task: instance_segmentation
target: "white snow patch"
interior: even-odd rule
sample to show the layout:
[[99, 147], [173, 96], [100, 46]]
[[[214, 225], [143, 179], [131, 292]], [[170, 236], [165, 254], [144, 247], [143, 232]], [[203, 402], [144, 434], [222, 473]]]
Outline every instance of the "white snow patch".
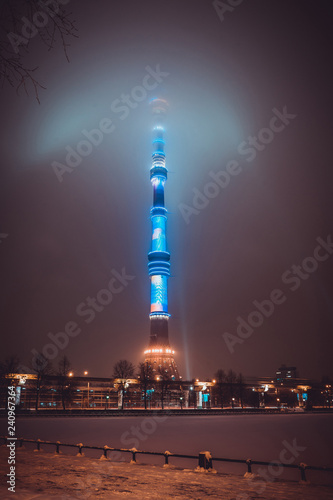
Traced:
[[208, 469], [203, 468], [203, 467], [198, 466], [193, 470], [196, 472], [204, 473], [208, 473]]
[[246, 478], [250, 478], [255, 479], [253, 478], [257, 477], [257, 475], [253, 473], [247, 472], [246, 472], [243, 477]]
[[165, 464], [164, 463], [163, 468], [169, 469], [173, 469], [177, 466], [170, 464]]

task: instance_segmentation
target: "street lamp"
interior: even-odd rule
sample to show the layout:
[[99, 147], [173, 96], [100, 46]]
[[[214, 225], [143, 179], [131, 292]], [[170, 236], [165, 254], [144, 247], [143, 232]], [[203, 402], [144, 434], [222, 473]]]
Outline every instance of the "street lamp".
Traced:
[[[88, 387], [87, 396], [87, 400], [88, 408], [89, 410], [89, 391], [90, 389], [89, 384], [89, 380], [87, 385]], [[88, 375], [88, 371], [84, 371], [84, 376], [87, 376]]]
[[[88, 383], [88, 398], [87, 396], [88, 409], [90, 408], [89, 403], [89, 389], [90, 391], [89, 380]], [[84, 376], [87, 376], [88, 375], [88, 371], [86, 369], [83, 373]]]

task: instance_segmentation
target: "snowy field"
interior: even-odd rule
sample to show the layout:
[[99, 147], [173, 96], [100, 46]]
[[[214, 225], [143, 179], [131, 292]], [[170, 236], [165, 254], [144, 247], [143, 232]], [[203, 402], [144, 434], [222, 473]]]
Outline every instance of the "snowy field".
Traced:
[[[15, 493], [9, 493], [4, 485], [3, 474], [1, 474], [0, 496], [1, 500], [46, 500], [95, 499], [131, 499], [150, 500], [171, 499], [198, 500], [202, 499], [243, 500], [252, 500], [256, 499], [267, 500], [333, 500], [333, 489], [329, 487], [281, 481], [267, 482], [257, 478], [247, 478], [231, 475], [195, 472], [188, 469], [182, 470], [153, 466], [105, 461], [86, 457], [79, 457], [64, 455], [57, 456], [51, 453], [20, 450], [17, 454], [17, 487]], [[0, 450], [0, 463], [2, 471], [6, 465], [7, 451], [3, 446]]]
[[[246, 465], [214, 462], [214, 457], [247, 459], [286, 462], [298, 464], [302, 462], [310, 465], [333, 466], [333, 415], [325, 414], [267, 415], [181, 416], [132, 417], [44, 418], [18, 418], [16, 422], [16, 436], [69, 443], [139, 449], [144, 450], [198, 455], [198, 451], [209, 450], [213, 457], [213, 466], [219, 474], [200, 474], [192, 472], [198, 464], [196, 460], [170, 459], [170, 464], [187, 469], [187, 471], [163, 469], [164, 457], [136, 456], [141, 465], [129, 465], [130, 454], [116, 455], [113, 463], [99, 461], [102, 452], [86, 450], [84, 459], [76, 458], [77, 450], [67, 448], [62, 456], [54, 459], [54, 447], [43, 446], [44, 452], [39, 454], [32, 451], [35, 446], [27, 446], [27, 450], [18, 451], [18, 479], [27, 491], [36, 490], [38, 483], [42, 488], [36, 498], [50, 498], [40, 495], [42, 491], [50, 496], [57, 493], [57, 488], [61, 488], [61, 494], [75, 481], [82, 485], [88, 475], [92, 481], [91, 492], [95, 488], [93, 479], [97, 469], [101, 471], [96, 477], [98, 492], [90, 498], [217, 498], [240, 500], [261, 499], [333, 499], [333, 489], [317, 485], [333, 485], [333, 473], [307, 471], [307, 478], [311, 483], [311, 487], [297, 484], [301, 476], [297, 469], [284, 469], [275, 482], [267, 467], [253, 466], [253, 472], [266, 474], [265, 493], [260, 493], [257, 486], [252, 485], [243, 476], [246, 471]], [[144, 489], [155, 482], [166, 490], [160, 495], [153, 491], [147, 495]], [[78, 485], [75, 493], [69, 488], [71, 496], [58, 496], [58, 498], [77, 498], [79, 489], [79, 496], [85, 498]], [[6, 435], [5, 420], [0, 420], [0, 435]], [[48, 468], [56, 465], [52, 477], [48, 477]], [[100, 484], [105, 485], [104, 476], [108, 478], [108, 489], [104, 491]], [[138, 480], [143, 490], [134, 489]], [[122, 492], [119, 478], [123, 478], [124, 483]], [[192, 495], [185, 486], [189, 481]], [[222, 497], [218, 492], [220, 488], [225, 488]], [[15, 496], [15, 498], [35, 498], [28, 496]], [[114, 481], [118, 489], [112, 491]], [[20, 467], [25, 476], [20, 476]], [[43, 464], [43, 456], [48, 460]], [[1, 448], [2, 457], [4, 452], [5, 448]]]

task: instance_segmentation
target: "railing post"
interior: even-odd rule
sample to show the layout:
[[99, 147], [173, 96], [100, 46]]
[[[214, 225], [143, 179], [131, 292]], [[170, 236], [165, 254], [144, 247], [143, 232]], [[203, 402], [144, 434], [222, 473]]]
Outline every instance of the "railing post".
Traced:
[[107, 456], [108, 451], [108, 447], [109, 446], [105, 445], [103, 451], [105, 459], [109, 458]]
[[246, 462], [248, 468], [247, 472], [251, 474], [252, 474], [252, 461], [251, 459], [247, 459]]
[[78, 446], [78, 453], [81, 457], [82, 455], [82, 451], [83, 445], [84, 444], [80, 443], [76, 446]]
[[40, 444], [41, 440], [39, 439], [36, 440], [37, 447], [37, 451], [40, 451]]
[[211, 455], [209, 451], [199, 452], [199, 468], [202, 468], [206, 470], [214, 468], [212, 466], [212, 459]]
[[23, 439], [19, 439], [19, 447], [22, 448], [23, 444]]
[[301, 463], [300, 462], [299, 467], [301, 474], [301, 481], [307, 482], [306, 481], [306, 476], [305, 471], [307, 466], [305, 465], [307, 464]]
[[136, 462], [136, 451], [131, 450], [132, 454], [132, 462]]
[[171, 454], [169, 451], [165, 451], [164, 453], [165, 461], [165, 465], [169, 465], [169, 457]]
[[59, 442], [61, 441], [57, 441], [56, 444], [56, 453], [59, 454], [60, 452], [59, 448], [61, 443]]

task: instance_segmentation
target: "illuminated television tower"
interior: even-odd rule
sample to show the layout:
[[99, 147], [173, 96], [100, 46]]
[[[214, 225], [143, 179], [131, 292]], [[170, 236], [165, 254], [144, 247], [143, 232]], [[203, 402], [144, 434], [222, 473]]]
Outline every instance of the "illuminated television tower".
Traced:
[[153, 369], [154, 378], [165, 372], [173, 379], [180, 379], [174, 359], [174, 350], [170, 347], [168, 335], [168, 324], [170, 315], [168, 311], [168, 279], [170, 275], [170, 254], [167, 249], [166, 233], [167, 211], [164, 205], [164, 186], [167, 179], [167, 169], [165, 164], [164, 139], [164, 121], [168, 105], [167, 101], [160, 99], [154, 99], [151, 103], [154, 120], [154, 130], [152, 161], [150, 172], [150, 177], [153, 188], [153, 205], [150, 211], [152, 226], [152, 241], [151, 250], [148, 254], [148, 267], [151, 284], [150, 333], [149, 345], [145, 352], [145, 360]]

